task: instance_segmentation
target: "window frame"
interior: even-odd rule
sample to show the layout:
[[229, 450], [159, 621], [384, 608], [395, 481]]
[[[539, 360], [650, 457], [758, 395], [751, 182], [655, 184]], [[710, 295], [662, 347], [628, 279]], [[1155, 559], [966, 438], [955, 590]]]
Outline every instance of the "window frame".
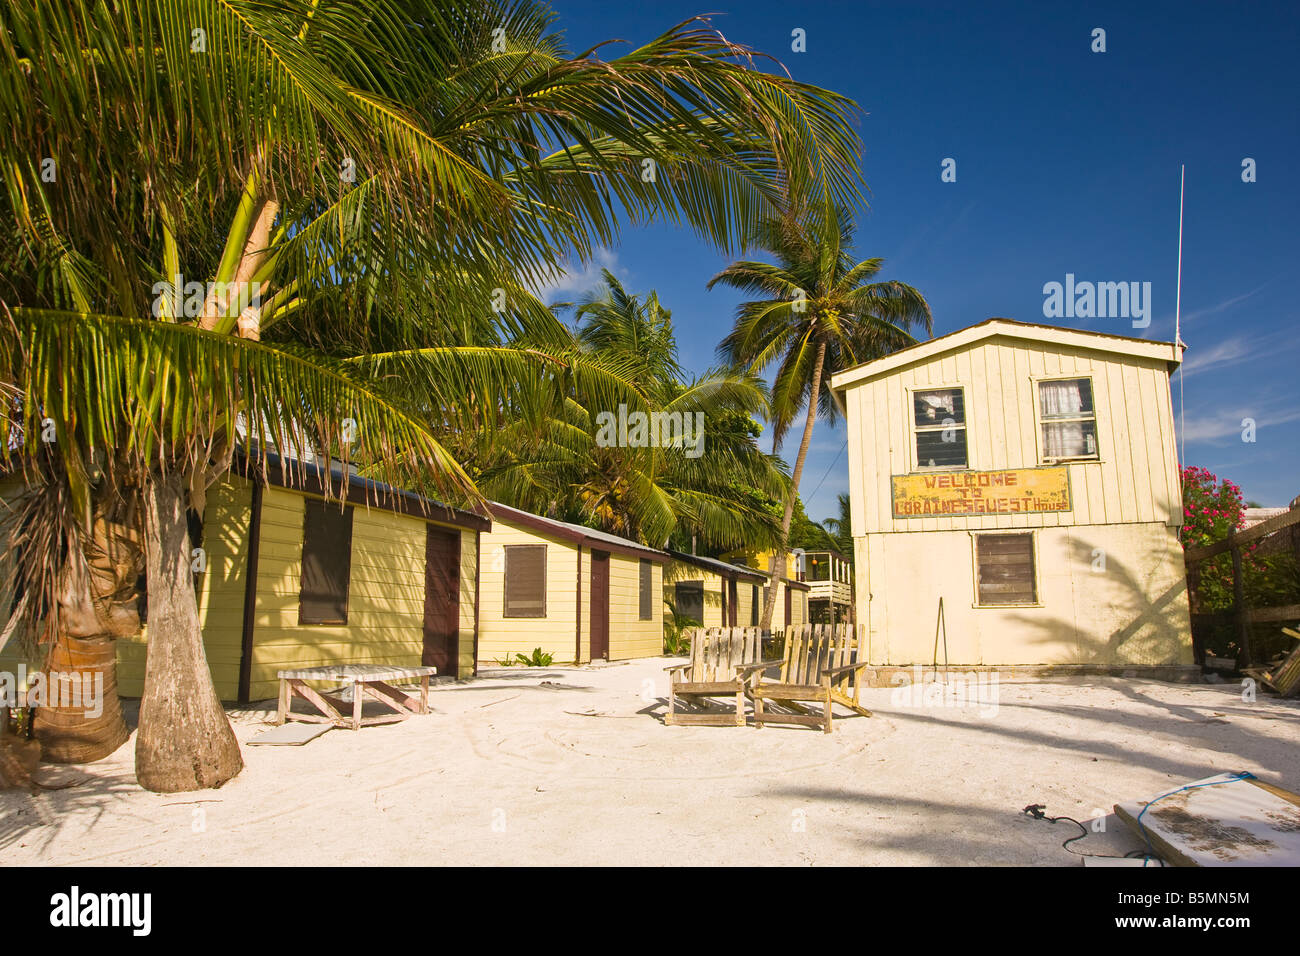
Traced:
[[654, 573], [653, 562], [645, 558], [640, 558], [638, 568], [638, 621], [652, 621], [654, 608]]
[[[907, 404], [906, 411], [910, 437], [910, 455], [912, 466], [911, 473], [924, 472], [929, 473], [951, 471], [965, 471], [974, 469], [971, 459], [972, 455], [970, 408], [966, 400], [966, 385], [959, 383], [919, 386], [910, 386], [906, 389], [907, 395]], [[964, 439], [965, 462], [961, 465], [929, 465], [921, 463], [918, 445], [918, 435], [922, 433], [941, 432], [946, 425], [920, 426], [916, 425], [916, 394], [930, 393], [953, 390], [960, 391], [964, 422], [952, 426], [963, 431]]]
[[[1090, 374], [1056, 375], [1032, 376], [1032, 399], [1034, 407], [1035, 439], [1039, 464], [1093, 463], [1102, 461], [1099, 411], [1094, 376]], [[1040, 385], [1056, 382], [1084, 381], [1088, 381], [1092, 405], [1091, 416], [1063, 417], [1047, 419], [1043, 417]], [[1093, 432], [1098, 450], [1093, 455], [1050, 457], [1046, 453], [1043, 429], [1045, 424], [1085, 422], [1091, 421], [1094, 426]]]
[[[509, 619], [546, 619], [548, 612], [548, 587], [549, 553], [547, 543], [523, 543], [503, 545], [502, 579], [502, 617]], [[510, 552], [520, 550], [541, 551], [541, 602], [540, 611], [524, 613], [512, 612], [510, 606]]]
[[[1039, 546], [1037, 529], [1018, 529], [994, 529], [969, 532], [971, 541], [973, 598], [972, 607], [976, 609], [994, 609], [1043, 607], [1041, 586], [1040, 563], [1038, 558]], [[1030, 602], [1013, 602], [986, 604], [981, 602], [980, 586], [979, 537], [1001, 537], [1020, 536], [1029, 538], [1032, 573], [1032, 583], [1034, 600]]]
[[[349, 504], [339, 508], [338, 503], [319, 498], [304, 497], [302, 535], [299, 550], [299, 600], [297, 626], [346, 627], [349, 620], [351, 571], [355, 515], [354, 506]], [[318, 507], [321, 514], [341, 519], [346, 522], [346, 552], [344, 559], [346, 563], [342, 597], [342, 619], [326, 618], [309, 618], [304, 603], [303, 579], [307, 556], [309, 523], [313, 507]]]

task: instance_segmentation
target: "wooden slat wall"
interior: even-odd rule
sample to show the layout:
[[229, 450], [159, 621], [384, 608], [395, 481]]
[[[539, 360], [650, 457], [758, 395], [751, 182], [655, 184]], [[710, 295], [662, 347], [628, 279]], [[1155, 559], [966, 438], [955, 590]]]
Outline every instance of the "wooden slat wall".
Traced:
[[298, 613], [304, 496], [285, 489], [267, 488], [264, 492], [250, 695], [254, 700], [276, 695], [278, 669], [320, 666], [338, 662], [418, 666], [423, 644], [425, 521], [359, 505], [354, 511], [348, 617], [347, 626], [297, 625]]
[[[944, 354], [849, 388], [845, 399], [850, 411], [849, 452], [850, 475], [858, 484], [851, 490], [854, 535], [878, 532], [1031, 527], [1161, 521], [1173, 527], [1181, 523], [1181, 493], [1174, 442], [1172, 406], [1167, 372], [1162, 362], [1058, 346], [992, 338], [962, 352]], [[1071, 513], [940, 516], [893, 519], [890, 475], [910, 473], [914, 454], [908, 388], [956, 386], [965, 387], [969, 465], [974, 470], [1039, 467], [1035, 377], [1092, 377], [1101, 462], [1068, 464], [1074, 509]]]
[[622, 660], [658, 656], [663, 653], [663, 619], [658, 607], [663, 587], [662, 565], [648, 561], [650, 570], [651, 620], [640, 620], [640, 583], [641, 575], [639, 559], [611, 553], [609, 591], [610, 601], [609, 660]]
[[[578, 550], [573, 543], [543, 537], [531, 531], [496, 519], [490, 532], [481, 533], [480, 634], [478, 657], [480, 666], [493, 666], [496, 661], [521, 653], [529, 654], [539, 646], [559, 663], [574, 662], [577, 623], [576, 594]], [[505, 546], [516, 544], [547, 544], [547, 614], [545, 618], [506, 618], [503, 613]], [[582, 591], [584, 604], [584, 633], [586, 621], [585, 603], [589, 595], [589, 583], [584, 579]], [[589, 556], [584, 555], [583, 573], [586, 578], [590, 570]]]

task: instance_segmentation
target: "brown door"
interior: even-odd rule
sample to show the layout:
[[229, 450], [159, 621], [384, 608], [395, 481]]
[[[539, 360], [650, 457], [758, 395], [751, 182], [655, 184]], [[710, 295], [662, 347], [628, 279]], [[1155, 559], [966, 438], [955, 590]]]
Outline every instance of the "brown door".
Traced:
[[590, 637], [590, 660], [607, 660], [609, 651], [609, 553], [594, 550], [591, 554]]
[[425, 596], [422, 665], [436, 667], [439, 675], [459, 677], [459, 586], [460, 534], [429, 525], [427, 530], [426, 548]]
[[736, 579], [730, 579], [727, 585], [728, 626], [734, 627], [738, 626], [738, 585]]
[[787, 627], [792, 626], [792, 589], [786, 584], [784, 592], [784, 622]]

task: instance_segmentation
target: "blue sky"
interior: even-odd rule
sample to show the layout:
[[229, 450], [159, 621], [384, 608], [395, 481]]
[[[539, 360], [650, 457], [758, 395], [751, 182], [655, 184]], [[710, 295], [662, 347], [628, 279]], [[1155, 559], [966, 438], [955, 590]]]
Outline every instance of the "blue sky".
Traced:
[[[726, 37], [778, 57], [796, 78], [847, 94], [862, 107], [863, 173], [870, 207], [858, 210], [857, 253], [886, 258], [885, 274], [917, 286], [933, 306], [936, 336], [996, 316], [1043, 322], [1043, 285], [1072, 273], [1080, 280], [1151, 282], [1151, 327], [1136, 331], [1128, 318], [1052, 319], [1055, 324], [1169, 340], [1174, 335], [1179, 165], [1187, 164], [1182, 297], [1187, 461], [1239, 481], [1248, 499], [1283, 506], [1300, 492], [1297, 306], [1289, 291], [1299, 258], [1297, 165], [1300, 161], [1300, 72], [1296, 68], [1300, 5], [1293, 3], [1208, 4], [874, 3], [670, 0], [645, 5], [553, 0], [573, 51], [614, 37], [640, 44], [689, 16], [709, 12]], [[653, 227], [628, 231], [589, 273], [570, 275], [569, 299], [605, 264], [634, 292], [656, 289], [674, 317], [684, 364], [698, 372], [715, 363], [715, 346], [730, 327], [738, 295], [704, 287], [726, 260], [687, 230]], [[835, 496], [849, 487], [843, 428], [819, 422], [801, 489], [810, 516], [819, 520], [836, 512]], [[957, 182], [941, 182], [941, 162], [955, 159]], [[1106, 30], [1106, 53], [1091, 52], [1093, 29]], [[792, 30], [806, 32], [807, 52], [791, 53]], [[1242, 160], [1255, 159], [1257, 181], [1242, 182]], [[1256, 421], [1256, 441], [1242, 442], [1243, 418]]]

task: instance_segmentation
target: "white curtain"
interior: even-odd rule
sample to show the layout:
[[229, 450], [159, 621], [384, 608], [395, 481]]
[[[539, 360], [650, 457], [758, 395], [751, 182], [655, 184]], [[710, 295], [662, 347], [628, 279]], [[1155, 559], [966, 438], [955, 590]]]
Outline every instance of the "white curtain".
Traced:
[[[1092, 422], [1043, 421], [1043, 441], [1045, 457], [1052, 458], [1086, 457], [1096, 454], [1095, 428]], [[1088, 416], [1091, 411], [1084, 411], [1083, 380], [1064, 380], [1039, 383], [1041, 415], [1043, 419]]]
[[1083, 409], [1081, 380], [1046, 382], [1040, 383], [1041, 412], [1044, 418], [1062, 417], [1079, 415]]

